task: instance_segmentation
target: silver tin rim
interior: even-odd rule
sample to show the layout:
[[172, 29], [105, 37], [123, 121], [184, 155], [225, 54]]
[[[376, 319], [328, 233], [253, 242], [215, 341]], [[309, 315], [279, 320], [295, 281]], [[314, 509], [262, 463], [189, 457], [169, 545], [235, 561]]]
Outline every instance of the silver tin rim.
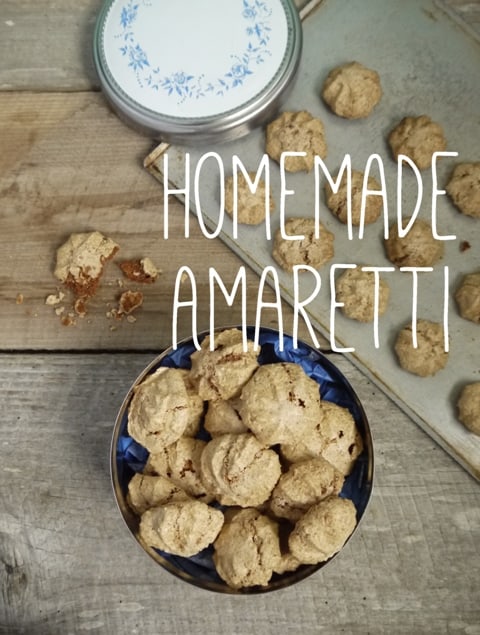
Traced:
[[132, 98], [120, 87], [108, 69], [103, 46], [103, 33], [106, 19], [111, 7], [118, 0], [107, 0], [103, 5], [97, 18], [94, 35], [93, 59], [103, 92], [120, 119], [140, 132], [160, 141], [171, 143], [192, 143], [199, 144], [212, 141], [219, 142], [228, 141], [243, 136], [272, 118], [291, 89], [300, 62], [303, 40], [302, 26], [297, 9], [291, 0], [280, 0], [285, 12], [288, 33], [287, 48], [277, 72], [264, 89], [248, 101], [238, 107], [217, 115], [194, 118], [173, 117], [155, 112]]

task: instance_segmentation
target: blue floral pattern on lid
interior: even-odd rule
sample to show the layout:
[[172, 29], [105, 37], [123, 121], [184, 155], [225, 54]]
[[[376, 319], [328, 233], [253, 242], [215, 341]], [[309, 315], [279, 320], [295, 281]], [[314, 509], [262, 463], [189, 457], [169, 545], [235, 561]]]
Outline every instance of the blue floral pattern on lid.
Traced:
[[[135, 29], [140, 3], [135, 0], [130, 0], [121, 9], [118, 37], [123, 41], [120, 51], [125, 58], [130, 69], [135, 72], [138, 83], [142, 87], [147, 86], [153, 90], [163, 90], [179, 99], [180, 103], [187, 99], [198, 99], [204, 97], [209, 93], [220, 95], [227, 91], [242, 85], [255, 71], [255, 66], [261, 64], [271, 53], [268, 45], [272, 28], [269, 19], [273, 11], [267, 2], [258, 0], [242, 0], [239, 16], [243, 21], [243, 27], [248, 40], [243, 51], [230, 54], [231, 64], [222, 75], [211, 78], [204, 74], [197, 75], [182, 68], [165, 75], [159, 65], [152, 67], [148, 55], [139, 42]], [[142, 6], [151, 6], [151, 2], [144, 0]]]
[[293, 50], [297, 51], [298, 31], [295, 27], [298, 16], [288, 0], [210, 0], [206, 3], [192, 0], [110, 0], [104, 12], [98, 31], [98, 61], [109, 85], [119, 99], [129, 101], [133, 106], [177, 120], [192, 118], [196, 120], [232, 112], [246, 104], [256, 104], [256, 100], [280, 80], [286, 68], [290, 68], [290, 56]]

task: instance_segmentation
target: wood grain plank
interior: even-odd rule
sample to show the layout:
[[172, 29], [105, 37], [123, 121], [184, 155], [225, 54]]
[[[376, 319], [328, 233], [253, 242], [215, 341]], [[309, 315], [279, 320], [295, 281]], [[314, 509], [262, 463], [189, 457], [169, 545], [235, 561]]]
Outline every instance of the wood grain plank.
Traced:
[[44, 91], [59, 90], [88, 90], [100, 87], [93, 66], [92, 47], [95, 19], [102, 4], [102, 0], [63, 0], [60, 4], [49, 0], [25, 0], [21, 2], [14, 0], [2, 0], [1, 7], [0, 34], [0, 90], [40, 90]]
[[478, 603], [480, 512], [478, 485], [342, 357], [333, 357], [364, 402], [373, 432], [376, 454], [376, 483], [372, 500], [358, 531], [335, 562], [302, 583], [273, 594], [239, 599], [202, 591], [177, 580], [149, 559], [130, 537], [115, 505], [109, 481], [109, 446], [114, 418], [124, 395], [138, 373], [152, 359], [150, 354], [18, 354], [0, 355], [2, 465], [0, 469], [0, 634], [62, 635], [87, 632], [104, 635], [210, 633], [214, 635], [256, 633], [336, 633], [455, 634], [475, 633], [480, 621], [480, 607]]
[[[164, 239], [163, 192], [156, 181], [143, 169], [142, 161], [152, 146], [150, 141], [127, 128], [108, 109], [102, 96], [94, 93], [58, 93], [54, 94], [0, 93], [0, 135], [3, 151], [0, 155], [1, 232], [0, 237], [4, 265], [0, 275], [0, 349], [161, 349], [172, 342], [172, 312], [175, 283], [180, 266], [189, 266], [195, 275], [198, 305], [197, 323], [200, 330], [208, 328], [210, 315], [208, 268], [215, 267], [229, 288], [242, 262], [219, 241], [209, 240], [203, 236], [193, 215], [188, 216], [191, 230], [190, 238], [185, 239], [184, 209], [176, 199], [171, 200], [169, 212], [170, 228], [168, 242]], [[117, 285], [122, 276], [116, 264], [110, 262], [98, 294], [90, 304], [88, 315], [70, 327], [64, 327], [51, 306], [45, 306], [45, 297], [57, 291], [57, 281], [53, 275], [56, 248], [73, 232], [90, 231], [94, 228], [110, 236], [121, 245], [117, 260], [149, 256], [163, 272], [155, 284], [134, 287], [144, 292], [144, 307], [137, 312], [137, 323], [107, 319], [106, 314], [116, 303], [122, 289]], [[241, 322], [240, 303], [230, 309], [217, 291], [215, 313], [217, 326]], [[258, 278], [248, 269], [248, 321], [255, 321]], [[181, 314], [179, 337], [186, 337], [191, 331], [190, 313], [185, 308]], [[262, 317], [264, 325], [275, 325], [277, 312], [267, 308]], [[284, 303], [285, 330], [291, 331], [293, 311]], [[273, 302], [273, 294], [268, 288], [263, 301]], [[301, 336], [307, 336], [306, 328], [301, 328]], [[184, 284], [185, 294], [193, 292]]]

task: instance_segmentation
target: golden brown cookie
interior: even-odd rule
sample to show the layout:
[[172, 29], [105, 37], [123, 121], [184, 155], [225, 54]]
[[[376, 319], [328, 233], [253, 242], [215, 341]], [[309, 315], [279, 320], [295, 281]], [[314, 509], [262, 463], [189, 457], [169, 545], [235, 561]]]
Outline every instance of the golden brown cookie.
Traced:
[[[271, 190], [268, 191], [268, 201], [267, 198], [267, 191], [265, 181], [260, 179], [256, 188], [253, 193], [244, 175], [239, 172], [237, 187], [237, 219], [239, 223], [253, 225], [257, 225], [265, 220], [267, 201], [270, 214], [274, 209], [274, 202]], [[235, 195], [234, 188], [234, 177], [230, 176], [226, 178], [225, 189], [225, 209], [230, 216], [233, 216]], [[253, 172], [248, 172], [252, 184], [255, 180], [256, 174]]]
[[212, 400], [208, 402], [208, 407], [204, 421], [204, 427], [212, 438], [225, 434], [230, 433], [240, 434], [238, 433], [248, 432], [248, 428], [243, 423], [239, 412], [240, 406], [239, 398], [230, 400]]
[[210, 336], [205, 337], [201, 344], [201, 349], [191, 354], [191, 370], [190, 377], [199, 395], [205, 400], [222, 399], [227, 400], [239, 395], [242, 388], [258, 367], [258, 350], [254, 350], [254, 343], [248, 339], [246, 349], [244, 351], [242, 332], [237, 329], [227, 329], [215, 335], [214, 340], [214, 349], [210, 351]]
[[[348, 222], [348, 207], [347, 200], [349, 188], [351, 193], [351, 213], [352, 225], [359, 226], [361, 218], [361, 208], [364, 174], [363, 172], [356, 170], [352, 170], [350, 188], [347, 177], [344, 173], [338, 191], [334, 193], [328, 181], [325, 185], [326, 204], [329, 209], [336, 218], [345, 224]], [[375, 195], [367, 195], [365, 202], [364, 224], [370, 224], [376, 221], [382, 212], [383, 206], [383, 197]], [[372, 191], [376, 190], [381, 192], [381, 187], [377, 180], [370, 175], [367, 180], [367, 188]]]
[[357, 459], [363, 450], [363, 442], [360, 434], [357, 428], [353, 417], [348, 409], [331, 402], [322, 401], [322, 410], [323, 414], [322, 423], [322, 434], [325, 441], [325, 445], [322, 451], [322, 457], [329, 461], [336, 469], [346, 476], [351, 473]]
[[320, 414], [313, 433], [297, 439], [292, 444], [281, 444], [281, 454], [288, 461], [293, 463], [320, 456], [327, 460], [344, 475], [348, 475], [352, 470], [356, 460], [363, 450], [363, 444], [361, 436], [358, 431], [353, 417], [348, 409], [329, 401], [321, 400], [320, 405]]
[[301, 564], [288, 550], [286, 553], [281, 553], [280, 561], [274, 570], [275, 573], [282, 574], [289, 572], [297, 570]]
[[480, 436], [480, 381], [466, 385], [463, 389], [457, 403], [459, 421], [469, 430], [475, 434]]
[[430, 167], [432, 162], [432, 155], [436, 152], [442, 152], [446, 150], [447, 145], [443, 130], [441, 126], [426, 115], [422, 115], [417, 117], [404, 117], [391, 132], [388, 137], [388, 141], [394, 158], [397, 159], [400, 154], [408, 156], [416, 165], [420, 169], [425, 169]]
[[146, 474], [136, 473], [129, 482], [128, 487], [127, 502], [133, 511], [139, 515], [143, 514], [147, 509], [171, 502], [186, 500], [190, 498], [186, 492], [176, 485], [169, 479], [163, 476], [158, 476]]
[[207, 493], [201, 478], [201, 456], [206, 445], [206, 441], [189, 437], [182, 437], [173, 443], [165, 447], [161, 451], [149, 454], [144, 470], [145, 474], [154, 474], [166, 477], [177, 486], [181, 488], [192, 497], [207, 502], [212, 501], [212, 496]]
[[66, 242], [57, 249], [56, 264], [54, 272], [55, 277], [72, 290], [77, 297], [88, 298], [95, 294], [106, 262], [112, 258], [120, 247], [114, 241], [97, 231], [71, 234]]
[[324, 126], [321, 120], [314, 117], [307, 111], [285, 112], [266, 126], [266, 152], [275, 161], [280, 162], [282, 152], [304, 152], [306, 156], [298, 156], [286, 157], [284, 169], [290, 172], [309, 171], [313, 168], [315, 154], [324, 159], [327, 154], [327, 146], [324, 134]]
[[353, 119], [368, 117], [382, 97], [382, 91], [379, 73], [357, 62], [353, 61], [339, 66], [330, 71], [324, 83], [322, 91], [322, 97], [334, 113], [344, 118]]
[[475, 163], [464, 163], [457, 165], [454, 169], [446, 186], [447, 193], [460, 212], [468, 216], [476, 218], [480, 218], [480, 162]]
[[426, 377], [434, 374], [445, 367], [448, 360], [448, 353], [444, 348], [444, 329], [440, 324], [422, 319], [416, 321], [417, 343], [417, 348], [413, 348], [413, 338], [412, 327], [409, 323], [400, 331], [395, 342], [394, 348], [401, 366], [407, 371], [422, 377]]
[[270, 504], [270, 511], [279, 518], [285, 518], [294, 523], [314, 504], [333, 494], [340, 494], [344, 481], [344, 475], [323, 457], [317, 457], [293, 464], [280, 478], [272, 493]]
[[198, 553], [207, 547], [215, 540], [223, 525], [224, 517], [222, 512], [200, 501], [190, 500], [173, 502], [147, 510], [141, 517], [139, 528], [139, 538], [146, 545], [179, 556], [190, 557]]
[[[436, 239], [433, 237], [431, 225], [425, 221], [417, 218], [414, 222], [411, 228], [405, 236], [399, 237], [397, 223], [393, 223], [389, 229], [389, 238], [384, 241], [386, 254], [389, 260], [398, 266], [427, 267], [431, 266], [443, 257], [444, 251], [444, 242]], [[403, 226], [408, 226], [406, 221]]]
[[455, 299], [461, 316], [466, 319], [476, 323], [480, 325], [480, 271], [465, 275], [455, 293]]
[[191, 401], [184, 380], [184, 370], [161, 367], [135, 387], [133, 397], [130, 403], [128, 414], [128, 434], [150, 452], [159, 452], [182, 436], [190, 420], [190, 409]]
[[294, 443], [299, 439], [311, 434], [320, 417], [320, 395], [318, 383], [307, 375], [299, 364], [282, 362], [262, 365], [243, 389], [240, 399], [240, 412], [243, 422], [253, 433], [262, 444], [269, 445]]
[[255, 509], [248, 508], [242, 510], [228, 518], [214, 543], [214, 553], [213, 558], [218, 574], [229, 586], [235, 589], [254, 586], [266, 586], [270, 580], [273, 573], [280, 564], [281, 558], [277, 523]]
[[[358, 267], [354, 269], [347, 269], [336, 281], [335, 285], [337, 301], [343, 303], [341, 310], [347, 317], [362, 322], [373, 322], [374, 315], [375, 274], [370, 271], [363, 271]], [[379, 277], [378, 310], [378, 315], [383, 315], [387, 309], [390, 292], [390, 289], [387, 283], [383, 278]]]
[[295, 265], [308, 265], [317, 269], [333, 258], [334, 252], [334, 234], [329, 231], [320, 223], [319, 238], [315, 238], [315, 222], [313, 218], [288, 218], [285, 224], [285, 233], [290, 236], [304, 236], [304, 238], [291, 240], [282, 237], [280, 228], [275, 233], [272, 251], [272, 255], [275, 261], [286, 271], [292, 271]]
[[356, 510], [352, 500], [335, 496], [330, 496], [311, 507], [297, 522], [289, 538], [289, 547], [292, 554], [299, 562], [306, 564], [314, 564], [327, 560], [340, 550], [354, 530], [356, 525]]
[[240, 434], [226, 434], [218, 437], [208, 442], [201, 456], [201, 476], [206, 490], [223, 505], [236, 505], [242, 507], [251, 507], [260, 505], [268, 499], [280, 476], [281, 470], [279, 458], [276, 452], [263, 446], [250, 432]]

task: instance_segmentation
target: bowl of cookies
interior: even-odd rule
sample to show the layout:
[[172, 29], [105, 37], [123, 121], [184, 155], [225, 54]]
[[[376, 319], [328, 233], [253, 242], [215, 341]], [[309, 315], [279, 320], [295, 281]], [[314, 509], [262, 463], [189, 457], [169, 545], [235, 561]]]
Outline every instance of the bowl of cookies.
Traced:
[[371, 432], [364, 409], [349, 382], [335, 365], [315, 348], [270, 328], [230, 327], [192, 337], [163, 352], [144, 369], [126, 395], [115, 422], [111, 448], [111, 473], [115, 497], [123, 519], [138, 544], [163, 568], [187, 582], [212, 591], [241, 594], [269, 592], [299, 582], [333, 560], [354, 533], [367, 508], [372, 491], [374, 458]]

